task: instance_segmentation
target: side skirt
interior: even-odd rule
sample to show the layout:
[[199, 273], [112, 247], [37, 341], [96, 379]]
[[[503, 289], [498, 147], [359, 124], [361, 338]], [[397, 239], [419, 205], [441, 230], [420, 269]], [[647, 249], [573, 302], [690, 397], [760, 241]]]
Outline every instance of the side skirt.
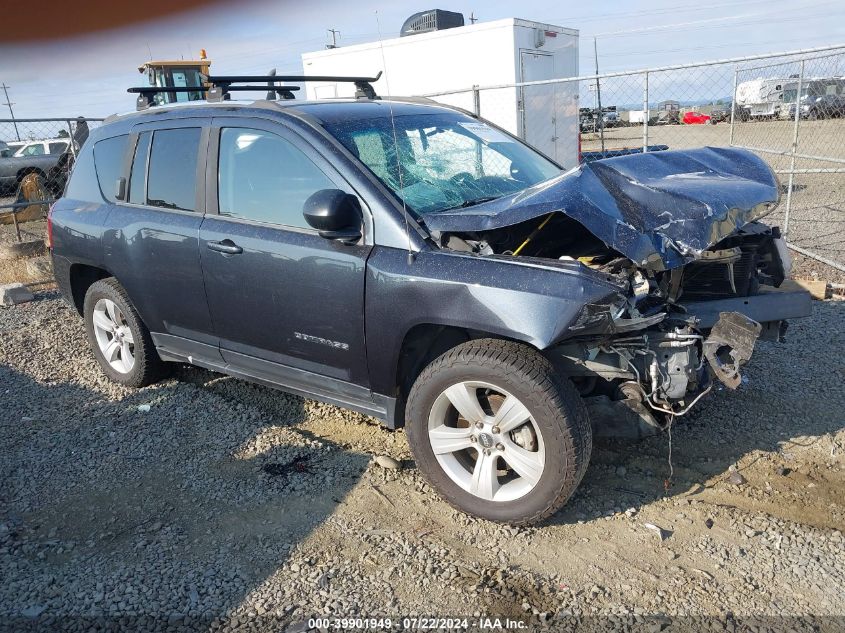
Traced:
[[365, 387], [303, 370], [244, 355], [225, 352], [232, 359], [224, 361], [218, 348], [172, 335], [151, 333], [152, 338], [160, 357], [166, 361], [187, 363], [261, 385], [279, 389], [292, 394], [349, 409], [379, 419], [392, 429], [397, 427], [397, 403], [396, 398], [374, 393]]

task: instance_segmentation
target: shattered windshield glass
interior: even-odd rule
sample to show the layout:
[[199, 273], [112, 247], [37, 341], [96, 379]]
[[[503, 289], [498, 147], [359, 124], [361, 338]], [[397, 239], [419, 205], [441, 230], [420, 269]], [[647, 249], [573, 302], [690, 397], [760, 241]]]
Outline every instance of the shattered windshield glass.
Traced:
[[326, 125], [326, 129], [357, 157], [416, 214], [433, 213], [449, 209], [464, 208], [510, 194], [554, 177], [561, 172], [559, 167], [518, 140], [482, 122], [457, 113], [435, 113], [394, 116], [395, 132], [389, 116], [347, 121]]

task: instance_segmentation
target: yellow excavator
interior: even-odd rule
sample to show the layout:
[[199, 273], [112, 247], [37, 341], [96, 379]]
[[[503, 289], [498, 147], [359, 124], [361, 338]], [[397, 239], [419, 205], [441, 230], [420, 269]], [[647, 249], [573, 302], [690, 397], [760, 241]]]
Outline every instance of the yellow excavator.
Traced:
[[200, 49], [200, 60], [163, 60], [146, 62], [138, 67], [139, 72], [146, 75], [150, 87], [197, 88], [197, 91], [156, 92], [151, 99], [155, 105], [162, 105], [179, 102], [202, 100], [204, 96], [204, 89], [208, 87], [206, 81], [211, 63], [207, 56], [205, 49]]
[[[159, 105], [204, 99], [211, 62], [207, 57], [205, 49], [200, 49], [200, 60], [162, 60], [146, 62], [138, 67], [139, 72], [146, 75], [150, 87], [171, 87], [183, 89], [179, 91], [156, 92], [150, 96], [155, 105]], [[17, 211], [13, 213], [0, 213], [0, 224], [13, 224], [19, 234], [18, 223], [40, 219], [46, 215], [48, 206], [44, 201], [59, 197], [75, 153], [69, 151], [47, 175], [33, 173], [27, 174], [19, 183], [15, 196]], [[77, 123], [77, 132], [84, 132], [84, 136], [74, 139], [76, 146], [81, 147], [88, 135], [87, 125], [81, 118]], [[184, 89], [197, 87], [196, 92]]]
[[211, 61], [207, 57], [205, 49], [200, 49], [200, 60], [171, 60], [149, 61], [139, 66], [138, 71], [147, 76], [148, 86], [134, 87], [128, 89], [128, 93], [137, 94], [136, 107], [141, 110], [151, 107], [207, 99], [211, 101], [227, 100], [231, 91], [248, 91], [263, 90], [263, 85], [239, 85], [245, 82], [266, 81], [267, 91], [267, 99], [294, 99], [293, 91], [301, 90], [299, 86], [284, 85], [279, 83], [288, 80], [302, 81], [302, 77], [276, 77], [276, 68], [272, 69], [265, 75], [259, 77], [253, 76], [210, 76]]

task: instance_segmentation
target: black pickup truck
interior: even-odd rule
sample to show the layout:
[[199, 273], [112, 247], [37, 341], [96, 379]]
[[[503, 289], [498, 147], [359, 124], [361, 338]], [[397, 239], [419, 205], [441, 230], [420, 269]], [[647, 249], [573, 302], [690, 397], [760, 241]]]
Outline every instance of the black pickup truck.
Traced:
[[83, 317], [92, 352], [107, 376], [125, 385], [143, 386], [160, 378], [168, 362], [189, 363], [373, 415], [392, 427], [405, 426], [417, 465], [445, 499], [467, 512], [496, 521], [531, 524], [564, 505], [586, 472], [594, 434], [641, 435], [660, 431], [694, 407], [719, 381], [734, 389], [758, 338], [780, 339], [788, 319], [809, 314], [809, 295], [779, 287], [788, 273], [788, 254], [777, 229], [760, 222], [779, 202], [779, 182], [764, 161], [744, 150], [717, 148], [637, 154], [590, 162], [568, 172], [515, 137], [465, 112], [415, 100], [378, 100], [364, 97], [352, 100], [194, 103], [153, 109], [110, 119], [84, 144], [64, 197], [53, 206], [49, 222], [55, 275], [65, 296]]

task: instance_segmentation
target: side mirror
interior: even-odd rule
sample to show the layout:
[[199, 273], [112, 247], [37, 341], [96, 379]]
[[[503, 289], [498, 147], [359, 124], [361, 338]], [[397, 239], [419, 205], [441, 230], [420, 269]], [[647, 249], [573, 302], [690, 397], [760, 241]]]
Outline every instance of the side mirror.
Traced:
[[347, 244], [353, 243], [359, 240], [362, 235], [363, 214], [358, 200], [355, 196], [336, 189], [324, 189], [314, 193], [305, 202], [303, 208], [303, 214], [307, 222], [312, 228], [317, 229], [321, 237], [340, 241]]

